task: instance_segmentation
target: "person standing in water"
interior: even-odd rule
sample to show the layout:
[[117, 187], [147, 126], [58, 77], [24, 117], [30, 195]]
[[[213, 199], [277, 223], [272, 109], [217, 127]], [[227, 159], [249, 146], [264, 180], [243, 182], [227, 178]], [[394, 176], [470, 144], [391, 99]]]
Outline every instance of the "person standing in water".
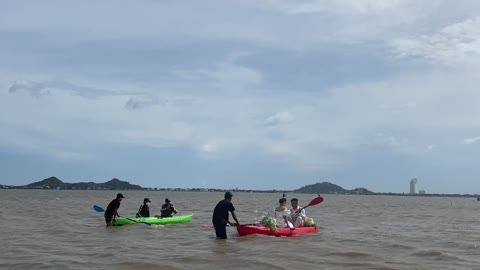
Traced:
[[106, 210], [105, 211], [104, 215], [107, 227], [112, 226], [113, 226], [113, 220], [114, 222], [118, 216], [119, 218], [118, 210], [120, 206], [120, 204], [123, 198], [126, 198], [120, 193], [118, 193], [115, 199], [111, 201], [108, 205]]
[[[216, 234], [217, 238], [222, 239], [227, 239], [226, 228], [227, 224], [230, 224], [232, 226], [239, 226], [239, 222], [234, 212], [235, 209], [231, 201], [233, 196], [231, 192], [226, 192], [224, 195], [224, 200], [220, 201], [216, 206], [213, 213], [212, 222], [215, 229]], [[235, 223], [229, 222], [229, 212], [231, 213]]]

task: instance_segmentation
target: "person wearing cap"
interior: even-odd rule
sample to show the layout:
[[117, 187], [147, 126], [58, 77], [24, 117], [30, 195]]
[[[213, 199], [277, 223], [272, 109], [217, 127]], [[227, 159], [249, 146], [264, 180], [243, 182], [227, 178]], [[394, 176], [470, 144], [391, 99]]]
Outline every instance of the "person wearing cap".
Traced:
[[[226, 228], [227, 224], [230, 224], [232, 226], [238, 226], [239, 222], [234, 212], [235, 209], [231, 201], [233, 196], [231, 192], [226, 192], [224, 195], [224, 200], [220, 201], [216, 206], [213, 213], [212, 222], [214, 226], [217, 238], [222, 239], [227, 239]], [[231, 213], [235, 223], [229, 222], [229, 212]]]
[[141, 205], [136, 215], [137, 218], [142, 217], [150, 217], [149, 204], [150, 206], [151, 200], [150, 202], [149, 198], [144, 198], [143, 205]]
[[177, 210], [175, 209], [173, 205], [167, 197], [165, 200], [165, 204], [162, 205], [161, 214], [161, 218], [169, 217], [173, 217], [173, 213], [176, 214], [177, 214]]
[[107, 207], [105, 211], [104, 218], [105, 216], [106, 225], [107, 227], [112, 226], [113, 226], [113, 220], [114, 222], [118, 216], [119, 218], [118, 210], [120, 206], [120, 204], [123, 198], [125, 198], [122, 193], [118, 193], [115, 199], [110, 202]]

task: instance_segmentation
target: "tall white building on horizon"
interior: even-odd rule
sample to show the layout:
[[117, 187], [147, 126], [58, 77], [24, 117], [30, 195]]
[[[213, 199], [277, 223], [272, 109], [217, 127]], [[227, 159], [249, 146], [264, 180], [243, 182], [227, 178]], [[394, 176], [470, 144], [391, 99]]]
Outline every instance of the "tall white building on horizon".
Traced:
[[416, 194], [416, 185], [418, 180], [416, 178], [412, 178], [414, 179], [411, 179], [410, 184], [410, 194]]

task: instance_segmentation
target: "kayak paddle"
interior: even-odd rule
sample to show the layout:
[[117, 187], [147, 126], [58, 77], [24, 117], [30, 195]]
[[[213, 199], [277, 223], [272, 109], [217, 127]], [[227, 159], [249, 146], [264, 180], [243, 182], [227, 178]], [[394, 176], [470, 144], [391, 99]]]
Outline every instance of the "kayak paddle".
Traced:
[[[142, 221], [138, 221], [131, 219], [127, 217], [121, 217], [124, 218], [133, 222], [137, 223], [141, 223], [145, 224], [149, 226], [153, 225], [152, 224]], [[105, 210], [101, 207], [97, 205], [94, 205], [93, 208], [96, 212], [105, 212]]]
[[319, 204], [323, 202], [324, 200], [324, 198], [322, 197], [317, 197], [315, 198], [306, 206], [296, 211], [296, 213], [297, 213], [306, 208], [310, 206], [318, 205]]
[[105, 210], [101, 207], [97, 205], [94, 205], [93, 208], [96, 212], [105, 212]]
[[131, 219], [127, 217], [119, 216], [120, 217], [121, 217], [134, 222], [137, 223], [142, 223], [146, 225], [150, 226], [153, 225], [147, 222], [142, 221], [138, 221]]
[[307, 207], [316, 205], [321, 203], [325, 200], [324, 199], [323, 197], [318, 197], [314, 199], [306, 206], [302, 208], [307, 208]]

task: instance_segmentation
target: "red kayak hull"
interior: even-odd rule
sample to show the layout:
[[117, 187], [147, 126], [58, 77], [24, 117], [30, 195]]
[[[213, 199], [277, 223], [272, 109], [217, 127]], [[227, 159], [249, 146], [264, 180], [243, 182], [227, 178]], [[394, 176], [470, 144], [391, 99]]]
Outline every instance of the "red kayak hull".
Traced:
[[310, 234], [319, 232], [317, 227], [302, 227], [296, 228], [292, 230], [288, 228], [279, 228], [275, 231], [269, 228], [261, 226], [251, 225], [241, 225], [236, 227], [239, 235], [240, 236], [244, 236], [254, 234], [259, 234], [278, 237], [284, 236], [288, 237], [293, 236], [304, 234]]

